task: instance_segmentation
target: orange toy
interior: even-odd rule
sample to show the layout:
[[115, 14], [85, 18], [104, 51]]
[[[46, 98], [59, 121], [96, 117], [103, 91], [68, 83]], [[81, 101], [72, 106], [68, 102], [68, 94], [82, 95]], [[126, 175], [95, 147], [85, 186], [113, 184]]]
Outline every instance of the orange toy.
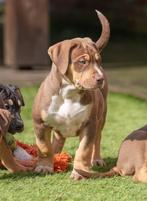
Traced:
[[[64, 152], [63, 153], [57, 154], [55, 154], [54, 159], [54, 171], [60, 173], [58, 172], [63, 172], [67, 170], [69, 167], [71, 163], [72, 159], [71, 155], [67, 154], [69, 153]], [[16, 144], [22, 148], [27, 151], [27, 153], [33, 156], [33, 157], [37, 157], [38, 156], [37, 147], [35, 145], [31, 145], [25, 144], [19, 141], [16, 141]]]

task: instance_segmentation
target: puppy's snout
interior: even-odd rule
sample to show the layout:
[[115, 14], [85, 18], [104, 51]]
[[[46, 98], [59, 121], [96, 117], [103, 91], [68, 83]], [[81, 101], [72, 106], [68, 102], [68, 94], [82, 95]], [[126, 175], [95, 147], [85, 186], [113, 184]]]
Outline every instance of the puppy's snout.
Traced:
[[104, 81], [104, 78], [102, 72], [101, 74], [95, 73], [93, 75], [94, 80], [95, 79], [98, 86], [102, 86]]
[[97, 79], [97, 83], [98, 85], [102, 85], [104, 81], [104, 78], [99, 78], [101, 79]]

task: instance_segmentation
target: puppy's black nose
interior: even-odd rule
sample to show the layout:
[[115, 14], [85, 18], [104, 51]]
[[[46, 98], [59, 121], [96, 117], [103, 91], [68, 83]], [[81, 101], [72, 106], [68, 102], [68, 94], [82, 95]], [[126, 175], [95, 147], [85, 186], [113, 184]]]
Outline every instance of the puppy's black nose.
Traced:
[[22, 132], [24, 129], [24, 124], [20, 122], [16, 124], [15, 127], [16, 131], [18, 132]]

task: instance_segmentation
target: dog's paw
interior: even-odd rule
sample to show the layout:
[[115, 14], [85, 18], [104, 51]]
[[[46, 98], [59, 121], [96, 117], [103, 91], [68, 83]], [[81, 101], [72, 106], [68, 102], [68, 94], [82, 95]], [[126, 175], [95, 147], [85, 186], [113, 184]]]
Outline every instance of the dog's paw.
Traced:
[[71, 172], [70, 178], [74, 180], [83, 180], [88, 179], [77, 172], [77, 171], [73, 169], [72, 174]]
[[35, 172], [38, 173], [49, 174], [53, 174], [54, 172], [54, 171], [53, 167], [43, 165], [39, 165], [35, 168]]
[[99, 166], [103, 167], [107, 165], [106, 164], [104, 160], [102, 159], [97, 159], [92, 161], [92, 166]]

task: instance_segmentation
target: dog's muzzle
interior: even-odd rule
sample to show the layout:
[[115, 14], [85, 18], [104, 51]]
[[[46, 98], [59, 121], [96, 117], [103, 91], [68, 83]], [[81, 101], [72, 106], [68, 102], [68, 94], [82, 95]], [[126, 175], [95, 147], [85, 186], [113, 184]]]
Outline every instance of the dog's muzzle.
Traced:
[[18, 132], [19, 133], [23, 131], [24, 129], [24, 124], [22, 120], [17, 120], [17, 121], [14, 119], [13, 118], [9, 127], [8, 132], [12, 133], [13, 134], [14, 134]]
[[102, 78], [97, 80], [97, 84], [98, 88], [102, 89], [103, 87], [104, 89], [105, 80]]
[[82, 82], [80, 80], [76, 80], [75, 87], [79, 89], [80, 90], [94, 90], [98, 88], [101, 89], [104, 87], [105, 81], [103, 78], [99, 79], [95, 79], [91, 78], [92, 79], [87, 79]]

